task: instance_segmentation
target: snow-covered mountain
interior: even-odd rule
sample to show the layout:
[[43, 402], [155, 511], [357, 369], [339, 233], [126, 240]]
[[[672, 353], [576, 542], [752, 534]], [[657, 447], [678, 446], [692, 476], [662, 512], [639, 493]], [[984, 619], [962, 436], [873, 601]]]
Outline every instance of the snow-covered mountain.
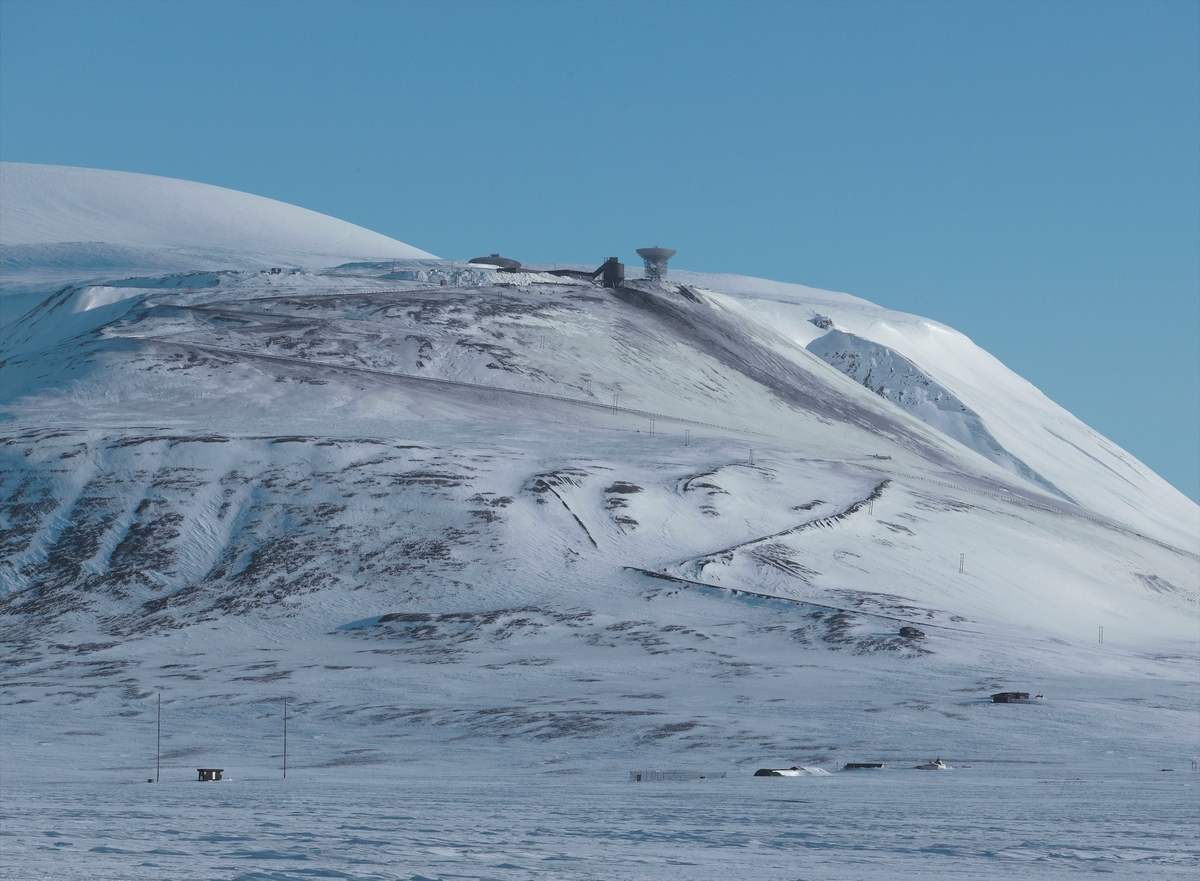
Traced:
[[7, 274], [23, 269], [84, 271], [137, 267], [170, 270], [203, 268], [322, 267], [355, 260], [433, 257], [424, 251], [347, 222], [278, 201], [209, 185], [142, 174], [6, 162], [0, 165], [0, 188], [5, 202], [0, 217], [0, 259]]
[[[144, 719], [155, 691], [188, 726], [171, 734], [181, 762], [206, 739], [249, 764], [262, 702], [287, 697], [316, 740], [304, 747], [306, 769], [396, 762], [398, 736], [408, 760], [530, 765], [549, 747], [569, 764], [694, 759], [736, 768], [829, 762], [861, 752], [922, 760], [931, 738], [965, 752], [1047, 751], [1062, 758], [1090, 730], [1097, 746], [1195, 752], [1196, 633], [1200, 614], [1200, 509], [1126, 453], [1099, 436], [954, 330], [845, 295], [749, 278], [672, 271], [669, 283], [634, 278], [616, 290], [541, 273], [466, 270], [345, 224], [348, 245], [332, 244], [336, 221], [266, 200], [193, 184], [105, 172], [5, 166], [1, 199], [6, 295], [29, 305], [1, 327], [0, 619], [13, 674], [4, 681], [9, 755], [52, 742], [63, 760], [122, 773], [110, 740]], [[981, 716], [988, 689], [1029, 684], [1076, 695], [1045, 731]], [[107, 273], [73, 240], [170, 253], [176, 265]], [[53, 727], [39, 706], [61, 700], [114, 733], [79, 743]], [[1125, 681], [1154, 682], [1158, 730], [1120, 703]]]

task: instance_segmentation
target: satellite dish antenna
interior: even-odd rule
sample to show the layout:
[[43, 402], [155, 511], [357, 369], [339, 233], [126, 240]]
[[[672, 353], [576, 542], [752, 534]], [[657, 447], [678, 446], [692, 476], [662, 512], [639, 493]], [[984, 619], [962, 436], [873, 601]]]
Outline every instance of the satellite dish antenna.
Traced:
[[644, 259], [645, 274], [647, 279], [657, 281], [664, 279], [667, 272], [668, 260], [676, 254], [676, 250], [656, 247], [639, 249], [635, 252]]

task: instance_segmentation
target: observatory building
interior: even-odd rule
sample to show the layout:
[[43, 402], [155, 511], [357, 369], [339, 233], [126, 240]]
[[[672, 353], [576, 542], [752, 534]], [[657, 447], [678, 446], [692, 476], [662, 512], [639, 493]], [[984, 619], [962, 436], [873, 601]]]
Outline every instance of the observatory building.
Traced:
[[478, 257], [468, 260], [469, 264], [485, 265], [494, 266], [501, 269], [517, 270], [521, 268], [521, 263], [518, 261], [494, 253], [486, 257]]
[[676, 251], [672, 249], [667, 249], [656, 247], [639, 249], [635, 252], [643, 258], [646, 278], [657, 281], [666, 278], [668, 260], [675, 255]]

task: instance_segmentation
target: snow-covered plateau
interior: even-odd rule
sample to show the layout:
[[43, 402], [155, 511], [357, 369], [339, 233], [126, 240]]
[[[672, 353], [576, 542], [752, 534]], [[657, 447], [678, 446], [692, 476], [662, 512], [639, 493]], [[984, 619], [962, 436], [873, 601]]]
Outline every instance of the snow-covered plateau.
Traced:
[[[6, 164], [0, 168], [0, 619], [4, 646], [0, 742], [0, 879], [823, 878], [1196, 877], [1200, 856], [1200, 507], [950, 327], [841, 294], [746, 277], [685, 272], [608, 288], [577, 279], [464, 265], [317, 213], [216, 187], [117, 172]], [[195, 783], [199, 766], [224, 769], [221, 782]], [[1031, 692], [1028, 702], [992, 703], [998, 691]], [[946, 773], [914, 769], [940, 757]]]

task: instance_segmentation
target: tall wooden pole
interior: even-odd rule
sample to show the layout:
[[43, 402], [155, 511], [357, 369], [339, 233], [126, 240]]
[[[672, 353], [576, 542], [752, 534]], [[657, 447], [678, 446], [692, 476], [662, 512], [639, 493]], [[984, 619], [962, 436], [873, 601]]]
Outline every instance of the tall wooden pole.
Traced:
[[287, 770], [287, 700], [283, 702], [284, 711], [283, 718], [283, 776], [286, 780]]
[[159, 782], [161, 766], [161, 692], [157, 698], [157, 738], [156, 761], [156, 773], [155, 782]]

